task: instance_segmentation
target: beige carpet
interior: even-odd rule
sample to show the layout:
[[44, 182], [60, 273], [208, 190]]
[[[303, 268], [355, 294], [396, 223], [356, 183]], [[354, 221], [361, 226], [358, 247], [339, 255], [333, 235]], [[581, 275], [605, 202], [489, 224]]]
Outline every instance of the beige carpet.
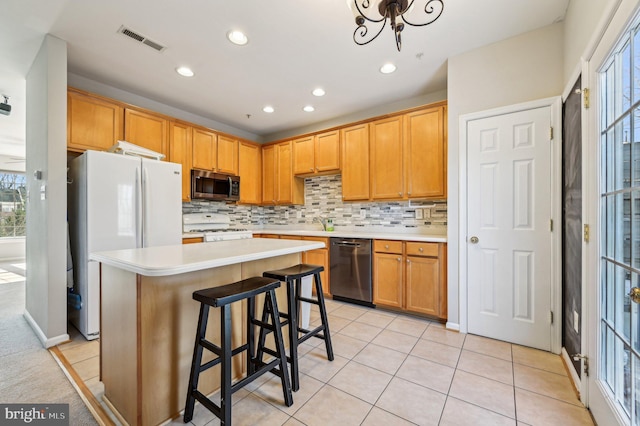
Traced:
[[0, 403], [69, 403], [70, 425], [94, 425], [98, 424], [64, 373], [48, 350], [44, 349], [23, 316], [25, 301], [25, 282], [0, 283]]

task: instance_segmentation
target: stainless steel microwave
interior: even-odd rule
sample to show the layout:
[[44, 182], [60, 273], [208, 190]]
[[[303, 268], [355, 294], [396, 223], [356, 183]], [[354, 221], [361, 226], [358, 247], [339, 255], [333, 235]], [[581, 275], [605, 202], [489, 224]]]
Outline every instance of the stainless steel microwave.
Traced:
[[240, 190], [240, 177], [232, 175], [224, 174], [201, 170], [192, 169], [191, 174], [191, 199], [201, 199], [227, 201], [235, 201], [239, 200]]

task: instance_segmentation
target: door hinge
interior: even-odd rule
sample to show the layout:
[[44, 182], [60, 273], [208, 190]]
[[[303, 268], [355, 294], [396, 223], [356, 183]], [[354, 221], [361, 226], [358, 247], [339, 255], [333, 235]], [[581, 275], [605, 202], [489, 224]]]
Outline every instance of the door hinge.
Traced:
[[585, 109], [589, 109], [590, 105], [590, 92], [588, 88], [584, 88], [582, 89], [583, 97], [583, 104]]
[[574, 361], [578, 361], [582, 360], [583, 364], [583, 371], [584, 373], [588, 378], [589, 374], [589, 361], [588, 356], [581, 354], [575, 354], [571, 355], [571, 357]]
[[550, 127], [549, 137], [551, 141], [552, 139], [553, 141], [554, 135], [553, 127]]
[[550, 323], [553, 324], [554, 320], [554, 316], [553, 311], [550, 311]]
[[553, 232], [553, 219], [550, 219], [549, 224], [550, 228], [550, 232]]
[[588, 224], [584, 224], [583, 229], [584, 240], [585, 242], [589, 242], [590, 234], [589, 230], [589, 226]]

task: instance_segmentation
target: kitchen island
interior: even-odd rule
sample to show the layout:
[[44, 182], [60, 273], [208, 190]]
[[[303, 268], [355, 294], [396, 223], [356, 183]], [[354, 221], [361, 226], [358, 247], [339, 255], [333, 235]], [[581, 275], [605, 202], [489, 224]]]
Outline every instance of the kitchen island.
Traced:
[[[100, 375], [105, 388], [104, 395], [105, 401], [121, 420], [129, 424], [156, 425], [179, 416], [184, 406], [199, 309], [199, 304], [191, 298], [194, 291], [238, 281], [253, 276], [261, 276], [263, 271], [281, 268], [300, 263], [301, 253], [324, 247], [324, 243], [305, 241], [254, 239], [145, 248], [93, 253], [90, 258], [101, 263], [101, 300]], [[246, 301], [232, 305], [233, 324], [232, 339], [235, 347], [242, 343], [246, 327]], [[219, 387], [219, 368], [212, 368], [201, 375], [199, 389], [206, 394], [213, 392]], [[207, 338], [215, 342], [219, 341], [220, 319], [214, 310], [209, 318]], [[233, 361], [234, 375], [238, 376], [244, 373], [244, 355]], [[281, 287], [278, 291], [279, 306], [285, 306], [286, 290]], [[203, 362], [211, 360], [208, 353]], [[262, 307], [260, 299], [256, 305]]]

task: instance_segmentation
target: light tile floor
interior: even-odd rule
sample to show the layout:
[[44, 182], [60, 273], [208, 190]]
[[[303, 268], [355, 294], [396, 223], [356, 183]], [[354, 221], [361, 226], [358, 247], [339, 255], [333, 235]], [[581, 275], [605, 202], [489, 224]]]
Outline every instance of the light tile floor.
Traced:
[[[294, 406], [284, 406], [279, 378], [266, 374], [233, 396], [233, 420], [235, 425], [422, 425], [593, 425], [592, 419], [575, 394], [560, 357], [549, 353], [486, 338], [446, 330], [442, 324], [405, 315], [326, 300], [335, 358], [333, 362], [327, 361], [323, 341], [316, 338], [300, 347], [301, 386], [299, 391], [294, 393]], [[71, 342], [59, 347], [92, 392], [100, 399], [104, 389], [98, 379], [99, 341], [87, 342], [77, 333]], [[198, 404], [191, 424], [214, 426], [220, 424], [214, 416]], [[317, 312], [312, 312], [312, 324], [320, 323]], [[179, 417], [172, 424], [184, 424]]]

